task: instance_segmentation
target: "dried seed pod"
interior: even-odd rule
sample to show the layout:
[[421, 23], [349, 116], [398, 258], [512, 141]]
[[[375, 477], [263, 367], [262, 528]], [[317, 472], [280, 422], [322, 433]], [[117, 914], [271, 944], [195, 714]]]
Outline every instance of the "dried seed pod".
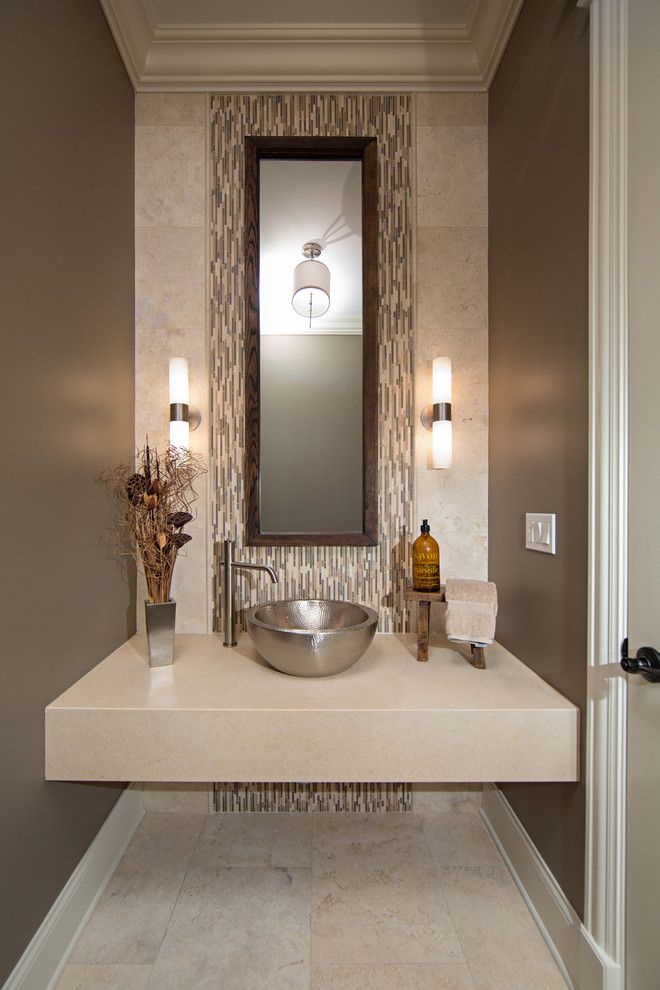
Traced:
[[184, 511], [178, 511], [169, 515], [167, 520], [169, 525], [176, 529], [181, 529], [186, 524], [192, 521], [193, 516], [189, 513]]
[[179, 549], [189, 542], [192, 538], [190, 535], [182, 532], [178, 532], [173, 534], [170, 538], [170, 542]]
[[143, 475], [135, 473], [128, 478], [126, 485], [126, 494], [129, 499], [134, 505], [138, 504], [147, 488], [147, 482]]
[[158, 546], [162, 550], [166, 545], [168, 541], [168, 534], [163, 532], [159, 532], [156, 538]]
[[145, 493], [142, 497], [144, 505], [148, 509], [153, 509], [157, 507], [158, 501], [158, 495], [150, 495]]
[[159, 479], [156, 479], [149, 485], [148, 492], [149, 495], [154, 495], [159, 496], [162, 492], [163, 488], [162, 484]]

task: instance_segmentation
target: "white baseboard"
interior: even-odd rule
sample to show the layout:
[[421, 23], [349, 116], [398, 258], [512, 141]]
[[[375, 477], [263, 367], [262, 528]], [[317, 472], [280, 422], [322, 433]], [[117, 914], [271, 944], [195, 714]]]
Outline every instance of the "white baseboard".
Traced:
[[124, 791], [59, 895], [6, 982], [2, 990], [51, 990], [55, 985], [80, 934], [118, 863], [143, 814], [141, 790], [128, 787]]
[[622, 970], [595, 943], [501, 791], [493, 785], [484, 785], [482, 816], [553, 956], [571, 990], [621, 990], [623, 983]]

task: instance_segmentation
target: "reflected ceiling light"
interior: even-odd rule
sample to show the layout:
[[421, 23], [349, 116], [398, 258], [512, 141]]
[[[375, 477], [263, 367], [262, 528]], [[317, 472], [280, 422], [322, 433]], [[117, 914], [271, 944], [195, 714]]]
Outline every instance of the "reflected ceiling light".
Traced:
[[326, 265], [316, 259], [321, 255], [322, 247], [316, 242], [307, 242], [302, 250], [306, 260], [298, 264], [294, 270], [292, 306], [296, 313], [309, 319], [310, 328], [312, 318], [320, 317], [328, 311], [330, 304], [330, 272]]

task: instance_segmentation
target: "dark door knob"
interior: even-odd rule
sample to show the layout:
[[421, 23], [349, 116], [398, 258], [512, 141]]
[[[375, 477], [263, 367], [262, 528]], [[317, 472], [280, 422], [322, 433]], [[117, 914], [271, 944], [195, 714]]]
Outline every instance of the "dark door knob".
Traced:
[[621, 658], [621, 665], [624, 671], [628, 673], [635, 673], [640, 674], [643, 678], [652, 683], [660, 682], [660, 652], [654, 648], [646, 646], [639, 648], [634, 658], [628, 656], [628, 641], [626, 638], [622, 643]]

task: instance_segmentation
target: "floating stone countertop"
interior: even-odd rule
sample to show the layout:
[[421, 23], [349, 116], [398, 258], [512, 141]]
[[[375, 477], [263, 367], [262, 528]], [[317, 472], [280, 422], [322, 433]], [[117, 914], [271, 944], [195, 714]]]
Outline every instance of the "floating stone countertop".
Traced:
[[442, 640], [430, 648], [429, 663], [416, 662], [414, 636], [379, 634], [361, 660], [348, 671], [328, 678], [295, 678], [274, 670], [259, 657], [246, 635], [235, 649], [224, 648], [218, 635], [177, 635], [174, 665], [150, 670], [146, 657], [146, 643], [140, 635], [128, 640], [46, 708], [46, 778], [51, 780], [201, 782], [215, 781], [378, 782], [576, 781], [578, 774], [578, 709], [499, 644], [486, 648], [487, 670], [476, 670]]

